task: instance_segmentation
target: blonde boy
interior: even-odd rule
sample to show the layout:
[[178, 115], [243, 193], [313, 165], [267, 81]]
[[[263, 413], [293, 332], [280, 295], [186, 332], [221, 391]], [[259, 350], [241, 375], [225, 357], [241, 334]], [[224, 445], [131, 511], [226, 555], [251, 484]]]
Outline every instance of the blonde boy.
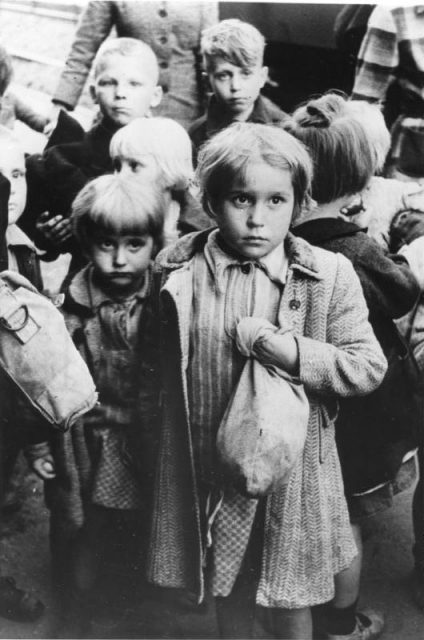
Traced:
[[253, 26], [237, 19], [227, 19], [203, 31], [201, 43], [201, 49], [205, 67], [213, 94], [210, 100], [206, 114], [194, 122], [189, 130], [189, 134], [196, 149], [214, 134], [236, 121], [278, 125], [287, 115], [268, 99], [259, 94], [265, 84], [268, 76], [268, 69], [263, 63], [265, 40], [261, 33]]

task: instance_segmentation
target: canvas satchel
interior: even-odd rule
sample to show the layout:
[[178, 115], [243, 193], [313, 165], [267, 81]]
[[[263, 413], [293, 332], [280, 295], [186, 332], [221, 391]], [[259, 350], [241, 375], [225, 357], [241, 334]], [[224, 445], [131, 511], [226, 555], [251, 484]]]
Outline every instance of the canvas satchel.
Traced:
[[62, 315], [49, 299], [39, 293], [23, 276], [11, 271], [2, 271], [0, 275], [0, 365], [5, 372], [19, 388], [34, 407], [53, 425], [63, 430], [67, 429], [83, 414], [93, 408], [97, 401], [97, 395], [94, 383], [87, 366], [75, 346], [68, 332]]
[[220, 424], [217, 435], [217, 452], [224, 479], [232, 484], [243, 495], [256, 498], [268, 495], [282, 486], [288, 481], [292, 468], [302, 453], [306, 437], [309, 414], [309, 404], [304, 391], [303, 385], [279, 367], [272, 365], [263, 365], [251, 354], [277, 330], [273, 325], [262, 320], [253, 318], [245, 318], [238, 324], [236, 341], [239, 349], [244, 355], [248, 356], [239, 380]]

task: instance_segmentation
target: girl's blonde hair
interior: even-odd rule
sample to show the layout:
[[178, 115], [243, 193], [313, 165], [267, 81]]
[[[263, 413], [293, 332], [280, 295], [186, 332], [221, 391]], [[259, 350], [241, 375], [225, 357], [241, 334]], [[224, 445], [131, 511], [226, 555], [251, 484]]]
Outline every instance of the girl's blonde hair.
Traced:
[[382, 173], [387, 155], [391, 144], [391, 135], [386, 125], [382, 111], [378, 104], [372, 104], [362, 100], [349, 100], [346, 105], [347, 109], [351, 112], [353, 118], [361, 124], [365, 131], [372, 151], [374, 155], [374, 173]]
[[156, 186], [151, 184], [143, 184], [118, 174], [100, 176], [88, 183], [78, 194], [72, 204], [71, 220], [74, 233], [84, 250], [88, 251], [93, 241], [93, 235], [100, 232], [120, 235], [145, 234], [152, 236], [157, 250], [161, 248], [164, 217], [164, 209], [163, 196]]
[[348, 102], [341, 94], [329, 93], [311, 100], [296, 109], [291, 118], [283, 122], [284, 128], [307, 146], [314, 163], [314, 177], [312, 185], [312, 197], [320, 204], [329, 203], [341, 197], [359, 193], [366, 187], [374, 172], [374, 157], [365, 129], [352, 114], [348, 107]]
[[279, 127], [252, 123], [235, 123], [215, 135], [201, 147], [196, 174], [200, 189], [203, 205], [207, 213], [213, 217], [218, 210], [220, 202], [231, 189], [236, 178], [243, 178], [249, 164], [261, 161], [275, 168], [288, 170], [291, 174], [294, 197], [293, 222], [299, 214], [302, 206], [308, 200], [312, 174], [312, 162], [304, 145]]
[[110, 154], [112, 159], [117, 158], [136, 159], [141, 156], [149, 154], [153, 156], [160, 170], [163, 180], [163, 184], [167, 188], [179, 191], [185, 190], [193, 180], [192, 147], [190, 139], [183, 127], [170, 118], [155, 117], [153, 118], [137, 118], [117, 131], [112, 138], [110, 145]]

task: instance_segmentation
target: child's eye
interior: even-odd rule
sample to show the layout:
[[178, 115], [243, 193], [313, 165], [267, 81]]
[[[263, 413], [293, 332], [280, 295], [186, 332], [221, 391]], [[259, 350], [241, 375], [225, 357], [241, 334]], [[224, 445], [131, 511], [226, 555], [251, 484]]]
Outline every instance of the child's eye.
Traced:
[[122, 169], [122, 162], [120, 158], [116, 157], [114, 158], [113, 159], [113, 169], [119, 173]]
[[271, 204], [276, 206], [284, 202], [286, 200], [280, 196], [274, 195], [276, 196], [272, 196], [270, 199]]
[[128, 241], [128, 246], [130, 250], [135, 251], [139, 250], [140, 249], [146, 245], [146, 240], [143, 238], [135, 238]]
[[98, 84], [100, 87], [111, 86], [115, 83], [114, 80], [107, 78], [106, 78], [98, 81]]
[[233, 195], [232, 201], [234, 205], [240, 208], [247, 207], [250, 203], [251, 199], [248, 195], [244, 194], [238, 194], [234, 196]]
[[215, 78], [218, 80], [224, 80], [229, 78], [229, 73], [227, 72], [223, 72], [215, 74]]
[[113, 241], [106, 238], [102, 239], [103, 240], [98, 241], [98, 245], [101, 250], [107, 251], [113, 249], [114, 245]]
[[16, 169], [11, 172], [11, 177], [14, 179], [22, 178], [25, 177], [25, 171], [24, 171], [20, 169]]
[[242, 71], [242, 75], [246, 77], [248, 77], [252, 75], [252, 71], [249, 69], [243, 69]]
[[130, 86], [135, 87], [141, 87], [142, 85], [143, 84], [139, 81], [133, 80], [129, 82]]
[[129, 166], [132, 172], [136, 173], [144, 166], [138, 161], [132, 160], [130, 161], [129, 162]]

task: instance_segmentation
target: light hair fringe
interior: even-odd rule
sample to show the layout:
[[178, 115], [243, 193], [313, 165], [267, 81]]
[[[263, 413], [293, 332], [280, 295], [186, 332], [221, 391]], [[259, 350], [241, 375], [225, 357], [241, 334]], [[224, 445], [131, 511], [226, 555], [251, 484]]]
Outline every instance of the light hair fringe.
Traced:
[[257, 65], [262, 66], [265, 46], [265, 37], [252, 25], [237, 19], [228, 19], [222, 21], [217, 24], [206, 29], [202, 32], [201, 43], [201, 52], [204, 60], [204, 64], [207, 71], [213, 71], [214, 67], [214, 62], [216, 58], [221, 58], [237, 66], [244, 68], [251, 68]]
[[112, 138], [110, 146], [110, 154], [112, 158], [122, 158], [134, 160], [148, 154], [153, 156], [159, 168], [163, 181], [163, 187], [177, 191], [185, 190], [192, 182], [194, 175], [192, 160], [192, 147], [190, 139], [184, 128], [172, 119], [159, 117], [151, 118], [137, 118], [117, 131]]

